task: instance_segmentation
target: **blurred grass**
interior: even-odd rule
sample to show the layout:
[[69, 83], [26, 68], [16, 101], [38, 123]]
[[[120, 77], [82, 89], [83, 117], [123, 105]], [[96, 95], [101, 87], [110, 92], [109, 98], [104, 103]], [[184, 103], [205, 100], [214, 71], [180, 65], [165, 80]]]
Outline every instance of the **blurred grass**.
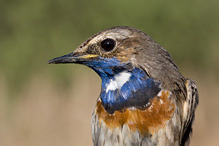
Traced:
[[[74, 145], [75, 140], [80, 145], [90, 145], [91, 139], [89, 131], [91, 112], [99, 92], [100, 80], [94, 72], [87, 68], [75, 65], [47, 65], [47, 61], [54, 57], [66, 54], [74, 50], [78, 45], [97, 32], [110, 27], [122, 25], [131, 26], [142, 30], [148, 34], [155, 40], [169, 51], [185, 76], [195, 79], [198, 85], [200, 94], [200, 105], [198, 108], [198, 115], [195, 123], [194, 145], [205, 145], [211, 141], [213, 146], [217, 138], [211, 134], [207, 135], [207, 131], [216, 135], [219, 131], [219, 128], [216, 123], [219, 119], [217, 115], [218, 111], [216, 107], [219, 106], [219, 101], [217, 97], [219, 65], [218, 61], [219, 55], [219, 9], [218, 11], [219, 1], [215, 0], [210, 0], [178, 1], [168, 0], [164, 1], [160, 0], [155, 1], [149, 0], [129, 1], [125, 0], [95, 1], [63, 1], [59, 0], [53, 1], [34, 0], [30, 1], [26, 0], [13, 1], [1, 0], [0, 5], [0, 109], [1, 116], [0, 123], [1, 132], [0, 133], [0, 145], [33, 145], [61, 145], [62, 141], [66, 145]], [[83, 134], [88, 142], [81, 140]], [[210, 123], [213, 130], [208, 129]], [[54, 126], [49, 124], [54, 122]], [[69, 122], [66, 126], [65, 122]]]

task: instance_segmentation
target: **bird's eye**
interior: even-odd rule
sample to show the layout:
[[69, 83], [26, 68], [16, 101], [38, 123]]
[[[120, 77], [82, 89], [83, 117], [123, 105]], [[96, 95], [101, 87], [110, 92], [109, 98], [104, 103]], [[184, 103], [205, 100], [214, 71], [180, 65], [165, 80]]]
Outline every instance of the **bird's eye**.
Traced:
[[106, 51], [110, 51], [114, 49], [115, 45], [115, 41], [112, 39], [106, 39], [101, 42], [101, 47]]

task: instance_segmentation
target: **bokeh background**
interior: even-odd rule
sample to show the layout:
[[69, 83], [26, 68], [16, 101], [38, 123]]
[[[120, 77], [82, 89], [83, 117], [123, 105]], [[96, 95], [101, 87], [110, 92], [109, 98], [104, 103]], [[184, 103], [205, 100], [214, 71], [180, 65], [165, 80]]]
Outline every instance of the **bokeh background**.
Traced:
[[92, 111], [95, 101], [99, 94], [101, 81], [99, 77], [90, 69], [84, 66], [74, 65], [48, 65], [47, 61], [55, 57], [69, 53], [89, 37], [97, 32], [113, 26], [118, 26], [122, 25], [135, 27], [144, 31], [170, 52], [183, 74], [195, 80], [199, 89], [200, 99], [200, 103], [197, 110], [193, 134], [191, 142], [191, 146], [215, 146], [219, 145], [218, 139], [219, 133], [219, 98], [218, 94], [219, 86], [219, 15], [219, 0], [186, 0], [182, 1], [176, 0], [140, 0], [136, 1], [120, 0], [77, 0], [66, 1], [60, 0], [1, 0], [0, 3], [0, 146], [85, 146], [92, 145], [90, 124]]

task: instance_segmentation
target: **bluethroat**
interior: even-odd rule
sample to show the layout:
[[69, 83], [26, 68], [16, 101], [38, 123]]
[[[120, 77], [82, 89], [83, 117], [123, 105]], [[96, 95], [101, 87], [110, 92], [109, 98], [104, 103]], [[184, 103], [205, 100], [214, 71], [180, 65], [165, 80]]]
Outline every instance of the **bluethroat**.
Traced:
[[84, 42], [72, 53], [50, 60], [48, 64], [72, 63], [83, 64], [93, 69], [102, 79], [102, 85], [100, 95], [97, 100], [92, 116], [92, 134], [93, 142], [95, 146], [173, 146], [178, 146], [189, 145], [190, 136], [195, 115], [195, 111], [198, 104], [198, 93], [196, 85], [194, 81], [186, 78], [180, 73], [178, 68], [168, 52], [164, 48], [154, 41], [146, 33], [134, 28], [122, 26], [111, 28], [100, 32], [94, 35]]

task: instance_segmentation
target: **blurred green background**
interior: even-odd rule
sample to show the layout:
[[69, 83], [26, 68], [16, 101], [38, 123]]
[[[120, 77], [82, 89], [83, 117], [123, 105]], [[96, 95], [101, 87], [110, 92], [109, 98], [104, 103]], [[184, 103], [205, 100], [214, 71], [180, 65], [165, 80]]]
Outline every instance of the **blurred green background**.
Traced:
[[191, 144], [195, 146], [208, 145], [218, 145], [219, 123], [218, 109], [219, 103], [217, 92], [219, 88], [218, 79], [219, 67], [219, 1], [215, 0], [197, 0], [191, 1], [187, 0], [181, 1], [165, 0], [144, 0], [132, 1], [122, 0], [118, 1], [114, 0], [96, 0], [66, 1], [58, 0], [54, 1], [50, 0], [22, 0], [16, 1], [10, 0], [0, 0], [0, 7], [0, 116], [0, 146], [49, 146], [92, 145], [90, 124], [91, 118], [91, 114], [95, 101], [99, 94], [101, 80], [93, 71], [86, 67], [77, 65], [48, 65], [47, 61], [55, 57], [63, 55], [71, 52], [79, 45], [89, 37], [94, 34], [105, 29], [115, 26], [131, 26], [140, 29], [148, 34], [157, 42], [169, 51], [184, 75], [195, 80], [199, 89], [200, 99], [200, 103], [198, 107]]

